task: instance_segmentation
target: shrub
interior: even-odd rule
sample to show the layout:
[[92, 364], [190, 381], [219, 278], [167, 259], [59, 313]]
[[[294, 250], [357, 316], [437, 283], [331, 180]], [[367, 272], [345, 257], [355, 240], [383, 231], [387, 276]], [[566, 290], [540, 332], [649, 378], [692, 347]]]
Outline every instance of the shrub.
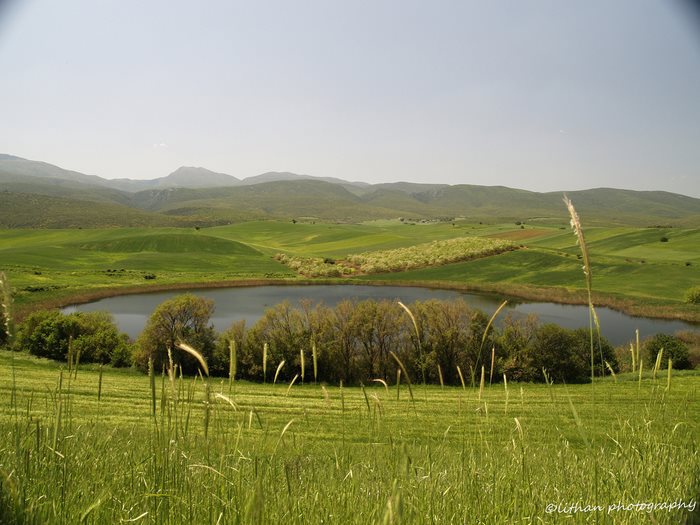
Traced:
[[663, 235], [660, 239], [660, 242], [665, 243], [669, 241], [668, 237], [664, 236]]
[[16, 344], [19, 349], [26, 349], [33, 355], [58, 360], [66, 360], [70, 345], [73, 352], [80, 355], [80, 362], [112, 363], [116, 366], [129, 366], [131, 359], [131, 349], [126, 335], [119, 332], [110, 315], [103, 312], [81, 312], [65, 315], [57, 311], [38, 311], [27, 317], [20, 327]]
[[685, 301], [690, 304], [700, 304], [700, 286], [696, 286], [691, 288], [686, 292]]
[[663, 334], [658, 334], [646, 340], [644, 344], [644, 348], [646, 352], [649, 365], [653, 366], [659, 352], [663, 347], [663, 363], [667, 363], [668, 358], [672, 358], [672, 365], [674, 369], [691, 369], [691, 364], [689, 358], [689, 350], [686, 344], [679, 338], [671, 335]]
[[[590, 332], [586, 329], [569, 330], [553, 324], [537, 325], [534, 317], [523, 321], [506, 320], [499, 342], [508, 356], [504, 367], [507, 377], [517, 381], [543, 381], [543, 368], [553, 380], [570, 383], [590, 382]], [[605, 361], [609, 362], [613, 370], [618, 370], [618, 362], [611, 344], [603, 337], [598, 345], [597, 336], [594, 341], [594, 371], [596, 375], [603, 375]]]

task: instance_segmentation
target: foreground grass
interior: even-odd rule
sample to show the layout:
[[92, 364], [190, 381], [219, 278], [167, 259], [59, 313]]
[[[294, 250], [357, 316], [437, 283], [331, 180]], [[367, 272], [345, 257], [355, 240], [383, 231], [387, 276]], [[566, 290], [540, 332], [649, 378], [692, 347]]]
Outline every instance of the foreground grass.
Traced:
[[[674, 372], [669, 391], [665, 374], [655, 378], [626, 376], [589, 385], [497, 385], [464, 389], [414, 386], [415, 403], [406, 387], [340, 388], [336, 386], [235, 384], [230, 391], [228, 382], [187, 378], [171, 381], [157, 376], [155, 417], [149, 378], [129, 371], [105, 369], [101, 382], [99, 369], [80, 369], [73, 378], [55, 363], [0, 351], [0, 522], [42, 523], [534, 523], [542, 522], [677, 523], [693, 519], [689, 510], [608, 510], [613, 504], [690, 502], [698, 496], [700, 464], [697, 439], [700, 428], [699, 374]], [[588, 512], [586, 506], [600, 506], [602, 510]]]

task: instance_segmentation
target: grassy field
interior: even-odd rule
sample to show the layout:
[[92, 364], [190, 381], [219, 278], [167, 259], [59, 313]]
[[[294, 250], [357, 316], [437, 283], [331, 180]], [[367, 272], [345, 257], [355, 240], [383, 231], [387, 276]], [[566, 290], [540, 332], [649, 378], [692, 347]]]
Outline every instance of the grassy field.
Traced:
[[74, 377], [56, 363], [0, 351], [0, 523], [38, 523], [387, 523], [669, 523], [697, 522], [699, 509], [649, 509], [632, 504], [691, 504], [698, 499], [700, 463], [697, 436], [700, 431], [699, 373], [675, 371], [669, 383], [665, 370], [658, 377], [626, 375], [586, 385], [493, 384], [470, 389], [413, 386], [413, 403], [406, 384], [343, 389], [335, 385], [267, 385], [189, 378], [155, 377], [155, 398], [148, 377], [126, 370], [80, 368]]
[[[567, 223], [546, 223], [533, 225], [448, 223], [409, 224], [388, 220], [357, 224], [300, 223], [263, 221], [200, 229], [156, 228], [128, 228], [81, 230], [0, 230], [0, 269], [7, 272], [16, 290], [16, 303], [20, 306], [109, 290], [157, 285], [161, 287], [186, 283], [226, 282], [249, 279], [300, 279], [299, 275], [273, 259], [274, 254], [283, 253], [292, 256], [341, 258], [358, 253], [407, 247], [432, 241], [472, 235], [506, 239], [523, 246], [520, 250], [472, 261], [372, 276], [373, 281], [429, 282], [448, 286], [458, 284], [510, 292], [528, 298], [560, 300], [564, 295], [581, 291], [584, 285], [578, 247]], [[700, 229], [595, 227], [585, 230], [593, 263], [594, 287], [602, 301], [614, 305], [641, 306], [646, 314], [676, 315], [691, 320], [700, 320], [697, 307], [682, 304], [686, 290], [700, 281]]]

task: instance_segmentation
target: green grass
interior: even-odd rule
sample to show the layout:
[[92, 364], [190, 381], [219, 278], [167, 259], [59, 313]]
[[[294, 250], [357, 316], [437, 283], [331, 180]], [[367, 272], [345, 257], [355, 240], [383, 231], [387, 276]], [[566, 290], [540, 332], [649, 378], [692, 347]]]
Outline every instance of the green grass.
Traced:
[[[259, 221], [207, 228], [122, 228], [78, 230], [0, 230], [0, 269], [6, 271], [17, 292], [16, 301], [20, 306], [103, 290], [156, 284], [162, 286], [175, 284], [269, 278], [298, 279], [298, 275], [272, 258], [277, 252], [292, 256], [342, 258], [363, 252], [405, 248], [433, 241], [468, 236], [487, 236], [512, 240], [526, 249], [469, 262], [373, 276], [375, 281], [428, 282], [488, 287], [516, 285], [523, 296], [558, 299], [556, 290], [581, 291], [584, 285], [575, 238], [566, 223], [548, 222], [522, 228], [513, 224], [474, 224], [469, 222], [413, 224], [384, 220], [360, 224], [298, 223], [274, 221]], [[698, 319], [698, 312], [682, 304], [686, 291], [700, 280], [700, 229], [605, 227], [593, 227], [585, 230], [593, 267], [593, 286], [598, 295], [614, 297], [622, 304], [644, 304], [652, 315], [657, 303], [690, 319]], [[144, 274], [154, 274], [157, 278], [145, 281]], [[659, 242], [665, 235], [669, 242]]]
[[[81, 368], [74, 379], [52, 362], [0, 351], [0, 522], [9, 523], [18, 515], [30, 523], [112, 523], [134, 519], [138, 523], [534, 523], [538, 522], [603, 523], [680, 523], [691, 516], [687, 511], [642, 513], [631, 511], [607, 512], [609, 505], [697, 500], [700, 463], [696, 438], [700, 430], [699, 373], [675, 372], [668, 392], [665, 373], [657, 380], [627, 375], [589, 385], [541, 385], [493, 384], [478, 401], [478, 388], [415, 387], [415, 405], [403, 385], [398, 397], [396, 387], [341, 388], [337, 386], [236, 384], [229, 393], [228, 381], [210, 380], [208, 405], [203, 380], [190, 378], [175, 381], [178, 402], [171, 397], [171, 384], [157, 376], [156, 418], [151, 415], [151, 393], [148, 377], [126, 370], [105, 369], [99, 402], [97, 368]], [[547, 514], [547, 505], [602, 505], [599, 513]], [[231, 397], [236, 409], [216, 393]]]

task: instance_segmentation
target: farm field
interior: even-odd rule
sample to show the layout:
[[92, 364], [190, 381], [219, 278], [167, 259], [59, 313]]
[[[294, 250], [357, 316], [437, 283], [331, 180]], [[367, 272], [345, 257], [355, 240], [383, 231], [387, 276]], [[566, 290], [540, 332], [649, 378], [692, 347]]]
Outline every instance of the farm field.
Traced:
[[[277, 254], [306, 257], [341, 258], [360, 253], [404, 248], [436, 240], [475, 236], [512, 241], [522, 249], [460, 263], [353, 278], [373, 282], [429, 283], [446, 286], [467, 286], [509, 293], [527, 298], [558, 300], [564, 295], [581, 291], [584, 286], [576, 241], [566, 223], [529, 225], [450, 223], [409, 224], [388, 220], [357, 224], [343, 224], [261, 221], [208, 228], [138, 228], [51, 230], [0, 230], [0, 260], [15, 289], [18, 308], [39, 303], [65, 303], [66, 298], [137, 287], [230, 282], [246, 280], [298, 280], [303, 278], [273, 258]], [[691, 320], [698, 320], [697, 308], [682, 304], [687, 290], [700, 281], [700, 229], [595, 227], [585, 230], [592, 259], [595, 290], [601, 302], [644, 308], [646, 314], [676, 315]]]
[[[495, 384], [463, 389], [413, 386], [413, 403], [406, 384], [345, 388], [334, 385], [250, 384], [217, 379], [155, 377], [155, 398], [148, 376], [128, 370], [80, 366], [74, 376], [58, 363], [0, 351], [0, 521], [35, 523], [177, 523], [546, 523], [564, 521], [571, 523], [679, 523], [699, 517], [688, 509], [698, 496], [700, 402], [698, 372], [674, 372], [669, 382], [665, 370], [656, 377], [627, 374], [585, 385]], [[634, 504], [680, 505], [687, 508], [647, 510]]]

